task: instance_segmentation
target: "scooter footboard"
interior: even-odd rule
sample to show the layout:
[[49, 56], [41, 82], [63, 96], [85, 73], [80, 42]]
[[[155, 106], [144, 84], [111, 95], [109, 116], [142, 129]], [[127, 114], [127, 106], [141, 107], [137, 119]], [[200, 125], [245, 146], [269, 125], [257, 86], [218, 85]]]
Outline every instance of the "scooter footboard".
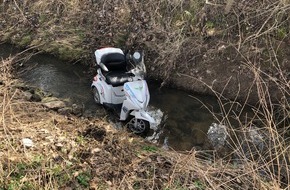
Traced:
[[142, 110], [138, 110], [138, 111], [135, 110], [133, 111], [129, 114], [135, 116], [135, 118], [145, 120], [149, 122], [151, 130], [153, 128], [151, 127], [155, 128], [152, 126], [155, 126], [154, 124], [156, 123], [155, 119], [149, 115], [146, 111]]

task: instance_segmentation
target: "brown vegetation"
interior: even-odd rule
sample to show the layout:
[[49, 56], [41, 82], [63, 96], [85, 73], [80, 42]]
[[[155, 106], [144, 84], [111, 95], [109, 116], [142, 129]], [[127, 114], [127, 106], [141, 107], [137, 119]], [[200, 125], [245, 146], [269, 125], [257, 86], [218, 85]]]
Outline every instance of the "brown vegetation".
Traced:
[[[229, 141], [230, 154], [223, 158], [214, 151], [193, 151], [185, 153], [167, 152], [123, 131], [116, 131], [103, 119], [81, 119], [73, 115], [63, 116], [45, 108], [38, 103], [24, 100], [23, 90], [16, 88], [16, 81], [13, 77], [13, 64], [17, 61], [15, 57], [0, 61], [0, 106], [1, 110], [0, 121], [0, 189], [58, 189], [65, 188], [80, 189], [84, 188], [99, 189], [279, 189], [289, 187], [289, 114], [289, 84], [289, 0], [254, 1], [250, 3], [246, 1], [156, 1], [150, 0], [146, 2], [122, 0], [90, 1], [53, 1], [23, 1], [0, 1], [0, 39], [24, 46], [36, 46], [40, 49], [60, 56], [65, 59], [91, 61], [92, 52], [96, 47], [111, 46], [145, 49], [147, 54], [147, 65], [151, 75], [182, 87], [200, 92], [211, 92], [219, 98], [222, 112], [220, 122], [229, 126], [228, 131], [237, 136]], [[260, 152], [251, 143], [239, 141], [239, 134], [246, 128], [255, 124], [264, 131], [263, 139], [267, 147]], [[236, 103], [240, 99], [255, 102], [254, 115], [245, 121], [238, 114], [235, 118], [240, 127], [234, 130], [230, 121], [229, 112], [222, 108], [229, 106], [234, 110], [237, 106], [242, 111], [246, 104]], [[34, 142], [34, 147], [26, 147], [22, 142], [22, 138], [29, 138]]]

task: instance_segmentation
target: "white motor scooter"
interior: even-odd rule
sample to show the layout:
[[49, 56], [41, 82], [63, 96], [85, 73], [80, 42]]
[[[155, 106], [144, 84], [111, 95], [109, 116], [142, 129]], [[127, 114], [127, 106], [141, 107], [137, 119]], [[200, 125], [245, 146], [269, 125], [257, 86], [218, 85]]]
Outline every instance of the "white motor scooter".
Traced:
[[[156, 125], [155, 119], [148, 114], [147, 107], [149, 102], [150, 96], [147, 84], [144, 78], [146, 71], [143, 54], [139, 52], [136, 52], [132, 55], [129, 54], [125, 55], [121, 49], [109, 47], [96, 50], [95, 53], [96, 61], [98, 66], [97, 73], [93, 80], [91, 87], [92, 87], [94, 99], [96, 103], [109, 107], [119, 108], [120, 118], [121, 121], [128, 121], [127, 126], [133, 133], [140, 134], [146, 134], [150, 129], [155, 129]], [[132, 69], [128, 68], [132, 66]]]

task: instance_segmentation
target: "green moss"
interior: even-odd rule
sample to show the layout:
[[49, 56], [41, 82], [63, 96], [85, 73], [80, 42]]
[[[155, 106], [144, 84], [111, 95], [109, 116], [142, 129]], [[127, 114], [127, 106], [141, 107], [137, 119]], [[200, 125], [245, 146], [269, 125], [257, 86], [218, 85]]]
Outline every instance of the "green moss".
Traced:
[[188, 188], [184, 187], [183, 188], [183, 183], [178, 180], [176, 181], [174, 181], [173, 187], [169, 190], [173, 189], [178, 190], [188, 190]]
[[27, 35], [23, 37], [22, 36], [21, 42], [20, 40], [19, 45], [24, 47], [25, 46], [29, 45], [32, 40], [32, 39], [31, 35]]
[[215, 24], [211, 21], [207, 21], [206, 23], [206, 27], [209, 29], [210, 29], [214, 28]]
[[20, 180], [23, 176], [24, 178], [25, 173], [25, 169], [26, 170], [30, 167], [25, 163], [18, 163], [15, 168], [13, 172], [12, 171], [11, 176], [12, 178]]
[[150, 145], [142, 147], [142, 149], [143, 151], [152, 152], [154, 153], [158, 151], [158, 148], [154, 146], [148, 146]]
[[90, 187], [89, 186], [89, 182], [91, 178], [91, 174], [87, 172], [84, 172], [82, 173], [77, 176], [77, 180], [80, 185], [86, 188]]
[[59, 47], [58, 48], [58, 53], [60, 57], [60, 58], [65, 60], [69, 59], [72, 55], [70, 52], [70, 48], [66, 46], [61, 46]]
[[41, 23], [41, 24], [45, 22], [47, 19], [47, 15], [43, 14], [42, 13], [39, 17], [39, 23]]
[[141, 189], [141, 185], [139, 181], [133, 183], [133, 188], [134, 190], [138, 190]]
[[288, 34], [287, 29], [286, 27], [281, 27], [277, 29], [277, 38], [281, 40], [285, 38]]
[[49, 53], [53, 54], [57, 56], [61, 59], [64, 60], [74, 60], [79, 59], [81, 54], [82, 50], [81, 48], [74, 48], [68, 45], [59, 43], [57, 42], [47, 43], [43, 48], [43, 50]]
[[201, 190], [206, 189], [204, 184], [199, 180], [197, 180], [194, 182], [194, 186], [197, 187], [195, 188]]

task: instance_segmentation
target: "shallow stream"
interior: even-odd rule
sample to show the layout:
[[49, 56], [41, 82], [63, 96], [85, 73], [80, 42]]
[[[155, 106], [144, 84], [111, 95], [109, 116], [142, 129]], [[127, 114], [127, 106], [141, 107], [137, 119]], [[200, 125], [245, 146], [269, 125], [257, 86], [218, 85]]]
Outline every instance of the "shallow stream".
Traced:
[[[167, 119], [160, 135], [159, 144], [163, 144], [165, 138], [169, 146], [176, 150], [190, 150], [194, 147], [203, 148], [207, 148], [208, 145], [206, 135], [208, 129], [210, 125], [214, 120], [212, 114], [202, 105], [205, 104], [214, 110], [218, 110], [218, 106], [217, 101], [214, 97], [197, 95], [174, 89], [164, 87], [160, 88], [160, 84], [158, 82], [148, 81], [148, 85], [150, 90], [151, 99], [149, 104], [154, 107], [162, 110], [167, 117]], [[86, 113], [95, 111], [103, 108], [95, 104], [92, 97], [90, 86], [93, 75], [88, 66], [78, 64], [66, 63], [51, 55], [43, 54], [34, 55], [34, 56], [24, 63], [23, 70], [19, 76], [26, 84], [40, 88], [45, 91], [51, 92], [54, 96], [70, 100], [70, 102], [83, 106]], [[8, 44], [0, 44], [0, 56], [3, 60], [10, 55], [14, 54], [19, 50]]]

